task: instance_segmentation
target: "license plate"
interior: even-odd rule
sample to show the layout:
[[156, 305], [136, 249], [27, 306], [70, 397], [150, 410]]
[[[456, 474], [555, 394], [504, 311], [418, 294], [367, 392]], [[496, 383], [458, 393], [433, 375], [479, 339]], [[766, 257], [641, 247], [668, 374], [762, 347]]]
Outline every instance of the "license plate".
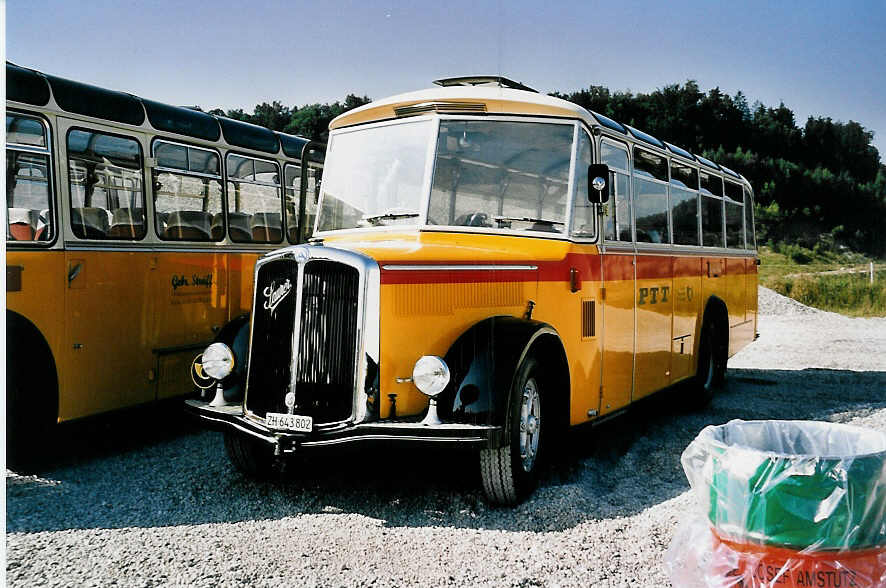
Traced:
[[265, 423], [270, 428], [285, 430], [296, 432], [310, 433], [312, 430], [312, 417], [279, 413], [267, 413]]

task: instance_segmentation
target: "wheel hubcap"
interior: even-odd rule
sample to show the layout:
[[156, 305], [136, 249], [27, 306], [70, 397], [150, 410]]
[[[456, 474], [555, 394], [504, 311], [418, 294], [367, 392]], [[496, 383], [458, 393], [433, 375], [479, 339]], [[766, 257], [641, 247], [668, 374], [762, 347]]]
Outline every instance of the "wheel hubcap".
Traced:
[[537, 384], [534, 378], [530, 378], [525, 382], [522, 392], [522, 400], [520, 418], [520, 452], [521, 460], [524, 471], [528, 472], [532, 470], [537, 456], [540, 430], [540, 398]]

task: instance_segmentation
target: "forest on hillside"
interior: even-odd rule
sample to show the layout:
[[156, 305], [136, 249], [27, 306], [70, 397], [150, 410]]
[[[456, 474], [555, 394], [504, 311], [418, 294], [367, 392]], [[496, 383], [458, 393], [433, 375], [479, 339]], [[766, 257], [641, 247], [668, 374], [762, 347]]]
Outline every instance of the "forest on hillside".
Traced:
[[[704, 92], [691, 80], [683, 84], [673, 84], [646, 94], [612, 90], [596, 85], [579, 91], [551, 94], [640, 129], [724, 165], [746, 176], [755, 189], [758, 244], [795, 243], [811, 249], [848, 247], [874, 256], [886, 256], [886, 168], [872, 143], [873, 133], [854, 121], [844, 123], [827, 117], [809, 117], [801, 127], [791, 109], [782, 103], [773, 108], [756, 101], [753, 105], [740, 90], [732, 97], [716, 88]], [[371, 101], [368, 97], [350, 94], [341, 102], [288, 107], [278, 101], [256, 105], [252, 112], [212, 110], [213, 114], [222, 115], [317, 140], [325, 140], [329, 122], [337, 115]]]

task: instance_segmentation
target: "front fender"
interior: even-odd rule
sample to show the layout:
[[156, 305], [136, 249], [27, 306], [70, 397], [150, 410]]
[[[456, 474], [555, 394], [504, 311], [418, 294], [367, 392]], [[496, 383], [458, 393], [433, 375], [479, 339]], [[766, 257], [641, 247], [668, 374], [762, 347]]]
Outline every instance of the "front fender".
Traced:
[[451, 376], [450, 383], [438, 399], [438, 414], [445, 422], [505, 426], [510, 392], [518, 366], [536, 338], [543, 333], [556, 333], [550, 325], [537, 321], [507, 316], [499, 316], [486, 319], [474, 325], [461, 335], [450, 348], [444, 358], [450, 369]]
[[215, 337], [214, 342], [221, 342], [231, 347], [235, 359], [233, 372], [221, 381], [225, 400], [229, 402], [240, 402], [243, 398], [245, 387], [246, 370], [248, 355], [250, 320], [250, 314], [243, 314], [233, 319], [224, 326]]

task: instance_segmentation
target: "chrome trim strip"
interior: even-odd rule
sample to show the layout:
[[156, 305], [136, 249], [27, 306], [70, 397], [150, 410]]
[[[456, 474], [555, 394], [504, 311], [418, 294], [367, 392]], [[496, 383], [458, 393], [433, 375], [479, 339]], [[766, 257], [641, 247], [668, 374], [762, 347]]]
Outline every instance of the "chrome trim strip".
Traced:
[[402, 270], [409, 271], [431, 271], [435, 270], [442, 271], [468, 271], [472, 270], [477, 271], [533, 271], [539, 268], [535, 265], [423, 265], [418, 264], [414, 265], [384, 265], [381, 269], [398, 271]]
[[444, 443], [484, 443], [488, 440], [484, 437], [437, 437], [386, 435], [360, 435], [362, 436], [347, 437], [329, 440], [304, 442], [300, 444], [303, 447], [310, 447], [334, 445], [363, 441], [379, 440], [382, 441], [400, 441], [421, 442]]

